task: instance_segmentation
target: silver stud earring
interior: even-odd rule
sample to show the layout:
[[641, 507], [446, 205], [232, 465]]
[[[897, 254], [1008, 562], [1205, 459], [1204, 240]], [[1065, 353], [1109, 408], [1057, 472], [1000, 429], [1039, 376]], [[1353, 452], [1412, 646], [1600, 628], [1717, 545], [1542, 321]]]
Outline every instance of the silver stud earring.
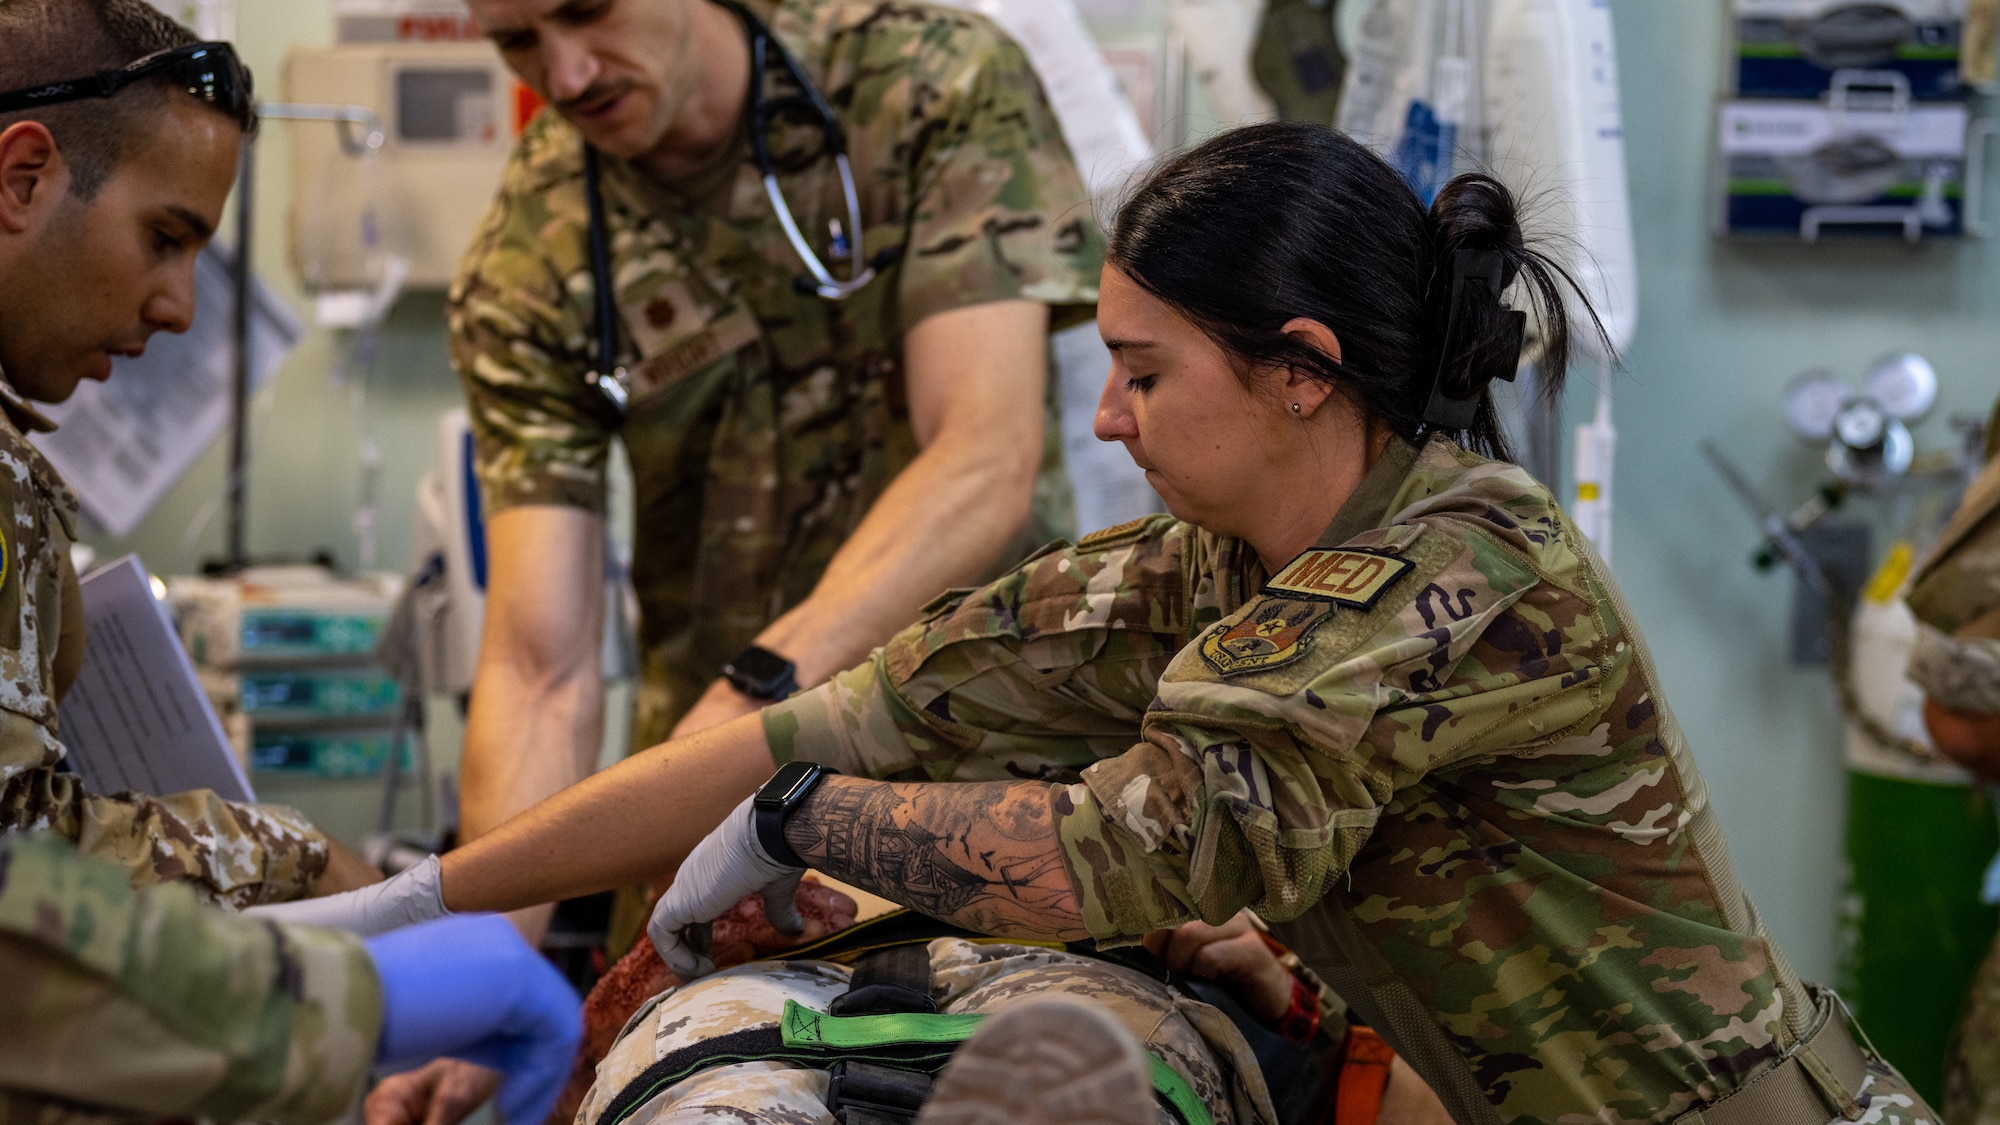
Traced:
[[1293, 403], [1289, 405], [1291, 410], [1295, 415], [1302, 414], [1302, 409], [1300, 403]]

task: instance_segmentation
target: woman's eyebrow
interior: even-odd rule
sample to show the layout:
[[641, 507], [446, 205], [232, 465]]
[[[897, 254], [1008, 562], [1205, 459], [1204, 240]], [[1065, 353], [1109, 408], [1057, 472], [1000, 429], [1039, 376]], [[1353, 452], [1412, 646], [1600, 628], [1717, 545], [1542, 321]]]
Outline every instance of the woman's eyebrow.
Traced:
[[1128, 339], [1109, 339], [1104, 341], [1106, 348], [1113, 352], [1150, 348], [1158, 346], [1156, 341]]

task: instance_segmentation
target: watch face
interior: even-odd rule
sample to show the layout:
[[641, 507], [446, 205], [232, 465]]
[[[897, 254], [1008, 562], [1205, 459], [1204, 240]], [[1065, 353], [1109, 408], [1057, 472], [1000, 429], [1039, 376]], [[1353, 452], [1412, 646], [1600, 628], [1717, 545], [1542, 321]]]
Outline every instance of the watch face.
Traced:
[[781, 767], [756, 795], [754, 804], [769, 808], [781, 808], [788, 804], [821, 773], [821, 769], [814, 763], [795, 761]]
[[768, 687], [776, 685], [791, 672], [791, 663], [763, 648], [752, 647], [739, 654], [731, 660], [730, 667], [741, 678], [756, 685]]

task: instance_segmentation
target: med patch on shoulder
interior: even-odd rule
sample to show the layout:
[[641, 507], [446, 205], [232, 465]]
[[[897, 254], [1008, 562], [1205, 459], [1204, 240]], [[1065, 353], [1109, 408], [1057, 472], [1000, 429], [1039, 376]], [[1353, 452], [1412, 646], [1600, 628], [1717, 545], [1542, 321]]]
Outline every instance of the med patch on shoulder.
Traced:
[[1400, 556], [1367, 548], [1310, 548], [1289, 563], [1262, 588], [1264, 593], [1283, 597], [1304, 598], [1365, 610], [1373, 608], [1386, 591], [1414, 569], [1414, 563]]

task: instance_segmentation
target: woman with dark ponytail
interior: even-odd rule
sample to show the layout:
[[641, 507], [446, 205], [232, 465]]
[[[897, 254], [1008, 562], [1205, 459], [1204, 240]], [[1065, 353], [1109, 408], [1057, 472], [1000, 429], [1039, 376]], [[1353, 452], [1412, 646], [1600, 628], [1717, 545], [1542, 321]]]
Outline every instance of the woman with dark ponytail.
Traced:
[[[1635, 626], [1602, 566], [1544, 485], [1507, 461], [1489, 384], [1512, 376], [1532, 308], [1545, 388], [1564, 370], [1571, 336], [1564, 271], [1524, 241], [1513, 196], [1490, 177], [1460, 176], [1426, 210], [1382, 160], [1338, 132], [1275, 123], [1221, 135], [1155, 170], [1117, 214], [1100, 287], [1099, 324], [1115, 360], [1097, 414], [1098, 436], [1126, 444], [1172, 512], [1050, 546], [989, 587], [946, 597], [861, 667], [733, 725], [628, 760], [443, 860], [442, 900], [455, 909], [510, 909], [680, 866], [651, 929], [670, 966], [693, 968], [679, 931], [808, 866], [963, 927], [1013, 937], [1118, 941], [1252, 907], [1430, 1082], [1458, 1122], [1739, 1124], [1938, 1120], [1892, 1068], [1869, 1050], [1833, 994], [1797, 979], [1736, 881], [1703, 786]], [[689, 854], [697, 836], [779, 762], [761, 817], [747, 799]], [[1172, 963], [1178, 941], [1150, 940]]]

